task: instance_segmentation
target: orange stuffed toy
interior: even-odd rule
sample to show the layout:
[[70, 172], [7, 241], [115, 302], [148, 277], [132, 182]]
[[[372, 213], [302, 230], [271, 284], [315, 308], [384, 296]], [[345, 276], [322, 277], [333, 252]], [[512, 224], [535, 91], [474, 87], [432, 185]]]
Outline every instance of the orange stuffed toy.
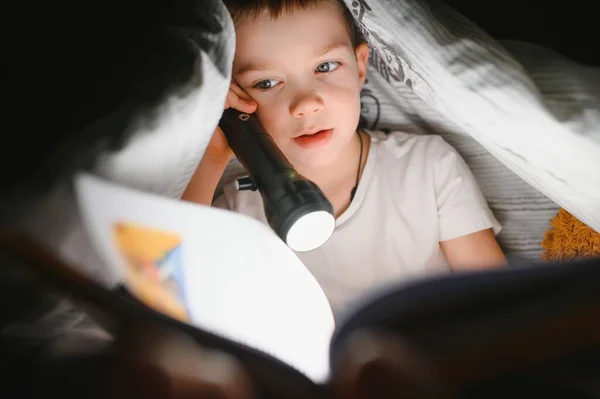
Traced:
[[541, 245], [543, 249], [542, 256], [542, 260], [570, 260], [579, 258], [596, 257], [600, 257], [600, 234], [589, 227], [580, 221], [564, 209], [560, 208], [558, 213], [550, 222], [552, 228], [547, 231]]

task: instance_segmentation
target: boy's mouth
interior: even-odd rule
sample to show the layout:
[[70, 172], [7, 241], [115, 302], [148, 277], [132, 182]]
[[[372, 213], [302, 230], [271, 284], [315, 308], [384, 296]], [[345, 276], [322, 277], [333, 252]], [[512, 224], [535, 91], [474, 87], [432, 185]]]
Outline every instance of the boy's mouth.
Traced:
[[334, 129], [323, 129], [325, 130], [320, 130], [295, 137], [294, 140], [297, 144], [304, 148], [309, 149], [318, 148], [323, 146], [328, 143], [331, 138]]

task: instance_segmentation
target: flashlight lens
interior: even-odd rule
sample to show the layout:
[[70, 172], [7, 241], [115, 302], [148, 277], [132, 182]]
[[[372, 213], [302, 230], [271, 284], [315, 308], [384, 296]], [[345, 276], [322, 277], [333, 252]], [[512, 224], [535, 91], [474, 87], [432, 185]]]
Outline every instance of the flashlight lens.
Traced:
[[294, 222], [288, 231], [286, 237], [286, 244], [293, 250], [299, 252], [304, 252], [313, 250], [324, 244], [331, 236], [335, 228], [335, 218], [331, 213], [324, 211], [314, 211], [301, 216]]

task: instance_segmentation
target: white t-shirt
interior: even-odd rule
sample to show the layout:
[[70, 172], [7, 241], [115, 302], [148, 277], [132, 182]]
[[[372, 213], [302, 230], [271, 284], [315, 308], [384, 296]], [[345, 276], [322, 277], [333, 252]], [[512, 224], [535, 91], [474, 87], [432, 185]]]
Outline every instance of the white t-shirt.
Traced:
[[[336, 221], [336, 228], [331, 238], [321, 247], [312, 252], [296, 253], [320, 284], [329, 300], [334, 312], [342, 310], [347, 303], [380, 285], [429, 273], [450, 271], [438, 242], [455, 238], [492, 227], [497, 235], [501, 227], [490, 210], [471, 172], [459, 154], [438, 135], [417, 135], [395, 132], [387, 135], [381, 132], [369, 132], [371, 144], [362, 176], [354, 198], [347, 210]], [[258, 191], [239, 191], [231, 184], [224, 187], [224, 194], [213, 205], [248, 215], [266, 223], [262, 199]]]

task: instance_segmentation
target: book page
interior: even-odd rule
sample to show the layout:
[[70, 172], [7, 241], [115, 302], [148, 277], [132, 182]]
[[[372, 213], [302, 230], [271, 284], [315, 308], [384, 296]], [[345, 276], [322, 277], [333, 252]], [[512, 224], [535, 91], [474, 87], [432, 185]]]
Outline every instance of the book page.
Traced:
[[321, 287], [290, 248], [266, 225], [254, 219], [228, 211], [167, 198], [126, 188], [87, 174], [76, 176], [76, 188], [79, 205], [89, 236], [99, 255], [109, 266], [119, 271], [130, 291], [149, 306], [215, 334], [263, 351], [287, 363], [317, 382], [324, 382], [329, 376], [329, 346], [334, 327], [333, 314]]

